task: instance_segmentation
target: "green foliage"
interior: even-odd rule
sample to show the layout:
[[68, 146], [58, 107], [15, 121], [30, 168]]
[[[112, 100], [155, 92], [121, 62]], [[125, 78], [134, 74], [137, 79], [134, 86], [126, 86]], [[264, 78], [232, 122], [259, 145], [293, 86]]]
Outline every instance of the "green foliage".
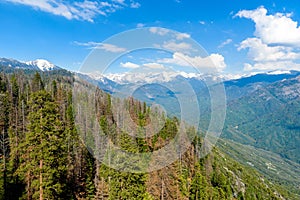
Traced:
[[42, 80], [41, 75], [37, 72], [36, 72], [32, 81], [32, 91], [35, 92], [40, 91], [38, 90], [43, 90], [44, 88], [44, 84]]
[[65, 178], [66, 169], [65, 165], [66, 159], [66, 147], [65, 142], [64, 127], [59, 118], [58, 109], [50, 94], [43, 90], [32, 94], [29, 103], [30, 112], [28, 118], [29, 118], [28, 131], [26, 134], [25, 140], [20, 146], [23, 151], [22, 163], [18, 171], [19, 175], [25, 178], [27, 185], [27, 197], [37, 199], [43, 192], [43, 198], [50, 199], [59, 199], [63, 197], [65, 186], [66, 176]]
[[205, 200], [208, 199], [208, 184], [206, 179], [205, 176], [203, 176], [201, 171], [199, 165], [196, 165], [196, 171], [194, 176], [192, 180], [192, 182], [190, 190], [190, 195], [189, 199], [201, 200]]
[[[9, 108], [8, 93], [5, 91], [6, 87], [4, 86], [1, 88], [3, 89], [0, 93], [0, 151], [0, 187], [4, 189], [2, 190], [1, 188], [0, 193], [0, 197], [7, 198], [8, 194], [7, 189], [8, 191], [8, 169], [9, 155], [9, 137], [8, 133], [9, 123]], [[4, 85], [1, 80], [0, 81], [0, 85]]]
[[7, 77], [3, 76], [5, 77], [0, 76], [0, 92], [2, 92], [2, 93], [7, 91], [7, 84], [5, 80], [2, 80]]
[[154, 200], [154, 199], [149, 193], [145, 193], [145, 196], [144, 194], [143, 200]]
[[11, 90], [12, 96], [12, 102], [14, 106], [17, 106], [18, 102], [19, 92], [19, 88], [16, 77], [14, 74], [11, 79], [12, 91]]
[[52, 82], [52, 93], [53, 97], [56, 97], [58, 89], [57, 87], [57, 83], [54, 79]]
[[[286, 191], [253, 170], [241, 165], [217, 149], [204, 158], [198, 158], [203, 140], [200, 136], [194, 139], [190, 148], [185, 152], [180, 152], [180, 159], [157, 172], [147, 173], [133, 173], [125, 172], [131, 164], [126, 156], [116, 155], [114, 151], [108, 152], [105, 156], [113, 162], [119, 161], [118, 166], [120, 170], [112, 169], [96, 160], [83, 144], [77, 130], [82, 127], [75, 127], [75, 120], [72, 102], [72, 77], [64, 72], [42, 73], [23, 72], [22, 75], [0, 74], [0, 128], [5, 131], [1, 141], [5, 148], [1, 147], [1, 161], [2, 173], [0, 177], [0, 199], [38, 199], [42, 195], [42, 199], [142, 199], [146, 200], [163, 198], [168, 199], [279, 199], [278, 193], [288, 198]], [[85, 133], [89, 138], [95, 149], [112, 143], [123, 151], [134, 154], [148, 152], [157, 150], [169, 143], [172, 139], [176, 140], [180, 122], [177, 118], [166, 118], [151, 110], [147, 105], [131, 98], [123, 100], [117, 100], [113, 97], [97, 89], [95, 97], [96, 116], [103, 134], [110, 139], [108, 144], [93, 144], [94, 140], [89, 132]], [[120, 108], [124, 106], [137, 128], [137, 137], [131, 136], [124, 130], [118, 127], [116, 116], [112, 114], [113, 108]], [[162, 129], [151, 138], [145, 138], [145, 126], [149, 124], [151, 114], [158, 117], [165, 118], [165, 123]], [[155, 162], [149, 156], [141, 160], [133, 156], [133, 160], [139, 167], [144, 168], [149, 162]], [[196, 130], [192, 126], [186, 130], [190, 138], [196, 137]], [[292, 126], [295, 121], [291, 120], [286, 123]], [[9, 163], [8, 169], [5, 164]], [[222, 151], [230, 150], [226, 148]]]
[[142, 174], [138, 174], [122, 172], [112, 170], [110, 174], [111, 179], [110, 182], [110, 188], [109, 199], [113, 199], [111, 200], [118, 199], [143, 199], [145, 195], [146, 191], [145, 185], [146, 177], [146, 176]]
[[[258, 89], [248, 95], [229, 103], [227, 109], [228, 108], [223, 138], [230, 139], [243, 144], [249, 145], [279, 154], [283, 158], [289, 159], [300, 164], [300, 150], [299, 146], [300, 138], [300, 125], [299, 121], [300, 105], [300, 101], [299, 96], [297, 96], [298, 81], [293, 79], [289, 80], [281, 81], [269, 85], [269, 86]], [[286, 94], [286, 91], [290, 91], [292, 94]]]

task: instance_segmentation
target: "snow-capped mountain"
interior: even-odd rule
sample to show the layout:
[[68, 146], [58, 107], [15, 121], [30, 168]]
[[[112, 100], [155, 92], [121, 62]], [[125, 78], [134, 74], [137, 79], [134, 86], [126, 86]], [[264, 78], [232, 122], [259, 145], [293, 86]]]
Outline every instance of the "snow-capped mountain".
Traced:
[[24, 62], [28, 65], [34, 66], [38, 67], [41, 71], [49, 71], [54, 70], [60, 68], [46, 60], [42, 59], [38, 59], [34, 61], [32, 61]]
[[29, 61], [25, 62], [16, 60], [14, 59], [0, 58], [0, 67], [6, 67], [20, 69], [39, 70], [44, 71], [48, 71], [57, 70], [62, 69], [46, 60], [40, 59], [38, 59], [34, 61]]
[[205, 74], [207, 75], [201, 74], [183, 72], [169, 71], [165, 71], [163, 72], [159, 72], [131, 73], [116, 73], [112, 74], [96, 75], [94, 74], [90, 76], [93, 77], [97, 77], [96, 80], [101, 77], [105, 77], [119, 84], [124, 84], [145, 83], [162, 83], [174, 81], [180, 77], [188, 80], [191, 79], [195, 79], [205, 81], [210, 80], [217, 81], [221, 81], [235, 79], [242, 77], [240, 75], [222, 74], [211, 75]]
[[[99, 72], [94, 73], [86, 74], [95, 80], [99, 80], [99, 81], [108, 79], [112, 81], [121, 85], [125, 84], [148, 83], [161, 83], [170, 82], [177, 79], [181, 77], [187, 80], [196, 79], [196, 80], [224, 82], [241, 80], [248, 79], [252, 80], [253, 78], [255, 79], [258, 77], [267, 78], [266, 82], [270, 82], [269, 78], [274, 79], [280, 79], [285, 76], [290, 77], [294, 77], [298, 75], [298, 71], [288, 70], [274, 70], [276, 71], [262, 72], [256, 72], [240, 74], [221, 73], [217, 74], [211, 74], [191, 73], [180, 71], [174, 71], [152, 72], [146, 72], [130, 73], [132, 72], [119, 73], [103, 74]], [[253, 80], [256, 82], [257, 80]]]
[[[227, 95], [228, 99], [233, 99], [238, 98], [254, 91], [259, 87], [281, 80], [293, 78], [299, 76], [300, 72], [296, 71], [278, 71], [240, 75], [224, 74], [201, 74], [171, 71], [160, 72], [162, 73], [154, 72], [125, 73], [103, 74], [99, 72], [84, 74], [89, 79], [88, 81], [92, 80], [102, 89], [110, 93], [123, 93], [127, 91], [130, 91], [134, 88], [147, 85], [147, 93], [152, 97], [156, 95], [152, 93], [149, 88], [157, 94], [158, 94], [157, 84], [166, 85], [180, 86], [180, 83], [188, 83], [197, 93], [210, 85], [217, 83], [223, 82]], [[177, 91], [172, 91], [176, 93]]]
[[0, 58], [0, 65], [1, 67], [5, 67], [21, 69], [29, 69], [38, 70], [40, 69], [36, 66], [29, 65], [24, 62], [16, 61], [18, 60], [4, 58]]

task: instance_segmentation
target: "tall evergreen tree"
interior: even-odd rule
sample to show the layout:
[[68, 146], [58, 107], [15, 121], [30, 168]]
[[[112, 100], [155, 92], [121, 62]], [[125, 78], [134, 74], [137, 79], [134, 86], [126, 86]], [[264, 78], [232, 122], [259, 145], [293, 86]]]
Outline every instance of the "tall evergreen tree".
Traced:
[[192, 180], [190, 191], [190, 195], [189, 199], [198, 200], [204, 200], [208, 199], [207, 190], [207, 182], [205, 176], [202, 175], [200, 167], [198, 163], [196, 163], [195, 169], [196, 171], [194, 176]]
[[36, 72], [32, 81], [32, 91], [35, 92], [41, 90], [45, 89], [44, 88], [44, 84], [42, 80], [41, 75], [37, 72]]
[[30, 110], [29, 117], [28, 131], [26, 134], [25, 141], [21, 144], [21, 148], [25, 151], [22, 158], [22, 163], [19, 169], [19, 173], [22, 174], [26, 182], [27, 199], [63, 199], [62, 195], [65, 187], [66, 173], [66, 150], [64, 126], [59, 119], [59, 116], [57, 106], [54, 102], [50, 94], [43, 90], [32, 94], [29, 104]]
[[0, 188], [0, 196], [4, 197], [4, 199], [7, 198], [7, 185], [8, 179], [7, 175], [8, 173], [7, 168], [7, 164], [9, 156], [9, 139], [8, 135], [9, 119], [9, 109], [8, 94], [6, 90], [7, 89], [5, 81], [4, 82], [0, 76], [0, 151], [0, 170], [1, 168], [0, 175], [0, 186], [2, 190]]

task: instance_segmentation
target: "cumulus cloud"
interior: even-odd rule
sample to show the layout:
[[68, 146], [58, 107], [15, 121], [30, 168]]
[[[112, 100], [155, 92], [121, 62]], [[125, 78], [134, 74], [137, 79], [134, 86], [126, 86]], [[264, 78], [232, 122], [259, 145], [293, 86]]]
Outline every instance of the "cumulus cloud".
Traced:
[[138, 8], [142, 5], [140, 3], [136, 2], [131, 2], [130, 5], [131, 8]]
[[191, 44], [190, 43], [182, 42], [176, 42], [172, 40], [171, 41], [167, 41], [163, 43], [164, 44], [159, 47], [161, 47], [168, 50], [175, 52], [180, 52], [189, 53], [192, 48]]
[[125, 0], [111, 0], [114, 2], [125, 5]]
[[165, 68], [162, 64], [156, 63], [147, 63], [145, 64], [142, 65], [148, 68], [155, 69], [164, 69]]
[[121, 66], [125, 68], [135, 69], [140, 67], [140, 66], [134, 63], [128, 62], [124, 63], [120, 63]]
[[168, 29], [157, 27], [152, 27], [148, 30], [153, 34], [155, 34], [163, 37], [165, 41], [162, 43], [158, 44], [154, 44], [154, 47], [166, 49], [174, 52], [178, 51], [180, 52], [187, 53], [188, 54], [191, 49], [192, 51], [192, 47], [191, 43], [183, 42], [186, 38], [187, 39], [191, 38], [191, 35], [187, 33], [180, 33], [171, 31]]
[[271, 61], [294, 60], [300, 58], [300, 54], [298, 53], [292, 52], [292, 48], [288, 47], [280, 46], [267, 46], [269, 45], [263, 43], [261, 39], [257, 38], [247, 38], [247, 39], [241, 42], [239, 48], [238, 46], [238, 50], [244, 49], [248, 48], [249, 50], [248, 54], [251, 59], [257, 62], [262, 62], [262, 61], [266, 62]]
[[243, 10], [238, 12], [235, 16], [242, 17], [249, 19], [255, 22], [255, 26], [256, 30], [255, 32], [255, 36], [261, 38], [264, 43], [268, 44], [296, 46], [300, 47], [300, 27], [298, 26], [298, 22], [294, 21], [291, 17], [290, 13], [285, 14], [283, 13], [277, 13], [273, 15], [267, 15], [267, 11], [264, 7], [260, 7], [255, 10]]
[[265, 71], [280, 70], [300, 70], [300, 64], [290, 61], [279, 61], [277, 62], [261, 62], [252, 64], [246, 63], [244, 65], [244, 70], [246, 71], [261, 70]]
[[176, 39], [179, 40], [181, 40], [192, 37], [188, 34], [186, 33], [179, 33], [176, 35]]
[[[87, 0], [81, 1], [73, 1], [69, 2], [60, 0], [37, 0], [39, 1], [31, 0], [4, 0], [11, 3], [26, 5], [45, 12], [51, 13], [51, 14], [64, 17], [69, 20], [81, 20], [86, 21], [93, 22], [95, 17], [99, 15], [105, 16], [110, 13], [113, 13], [127, 6], [126, 0], [113, 0], [109, 2], [103, 1], [91, 1]], [[130, 8], [136, 8], [141, 7], [139, 3], [130, 1]]]
[[169, 30], [167, 29], [156, 27], [151, 27], [149, 30], [151, 33], [156, 34], [163, 36], [169, 33]]
[[195, 67], [200, 69], [202, 68], [211, 69], [215, 69], [218, 71], [222, 71], [226, 68], [226, 64], [223, 56], [219, 54], [212, 54], [206, 57], [199, 57], [201, 56], [192, 57], [179, 52], [175, 52], [172, 57], [173, 58], [165, 58], [158, 61], [158, 62], [171, 64], [175, 64], [180, 66], [189, 67]]
[[126, 50], [126, 48], [120, 47], [116, 45], [104, 43], [94, 42], [80, 42], [76, 41], [72, 43], [79, 46], [83, 46], [93, 49], [100, 49], [104, 50], [108, 52], [117, 53], [125, 52]]
[[244, 63], [244, 71], [261, 70], [270, 70], [293, 69], [299, 69], [299, 64], [300, 54], [299, 50], [300, 44], [300, 28], [297, 22], [291, 19], [291, 13], [276, 13], [272, 15], [267, 15], [268, 11], [263, 7], [260, 7], [254, 10], [243, 10], [238, 12], [235, 16], [236, 17], [251, 19], [255, 24], [255, 30], [254, 34], [256, 37], [252, 38], [248, 38], [241, 42], [237, 50], [248, 49], [248, 56], [252, 63]]

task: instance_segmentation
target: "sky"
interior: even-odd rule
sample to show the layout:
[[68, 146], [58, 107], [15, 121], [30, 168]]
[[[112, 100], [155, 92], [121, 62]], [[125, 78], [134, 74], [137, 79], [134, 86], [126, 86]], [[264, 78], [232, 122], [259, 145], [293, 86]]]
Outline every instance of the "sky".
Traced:
[[[300, 70], [300, 3], [296, 0], [283, 1], [249, 0], [212, 0], [208, 1], [196, 0], [101, 0], [94, 1], [86, 0], [0, 0], [0, 57], [16, 59], [22, 61], [45, 59], [61, 67], [74, 71], [79, 70], [85, 63], [87, 58], [93, 50], [97, 49], [107, 53], [118, 53], [121, 57], [113, 62], [113, 68], [110, 72], [120, 72], [140, 68], [160, 69], [166, 66], [170, 67], [175, 66], [177, 71], [186, 66], [177, 58], [182, 58], [199, 67], [205, 66], [208, 58], [213, 62], [217, 71], [230, 74], [254, 73], [260, 71], [289, 70]], [[162, 48], [167, 51], [155, 50], [144, 50], [143, 53], [131, 52], [124, 56], [128, 49], [125, 43], [108, 43], [120, 33], [136, 29], [138, 33], [146, 29], [152, 34], [163, 36], [168, 34], [164, 41], [154, 42], [152, 46]], [[153, 36], [140, 34], [130, 38], [130, 44]], [[194, 41], [205, 50], [206, 56], [193, 50]], [[144, 59], [132, 59], [140, 56]]]

